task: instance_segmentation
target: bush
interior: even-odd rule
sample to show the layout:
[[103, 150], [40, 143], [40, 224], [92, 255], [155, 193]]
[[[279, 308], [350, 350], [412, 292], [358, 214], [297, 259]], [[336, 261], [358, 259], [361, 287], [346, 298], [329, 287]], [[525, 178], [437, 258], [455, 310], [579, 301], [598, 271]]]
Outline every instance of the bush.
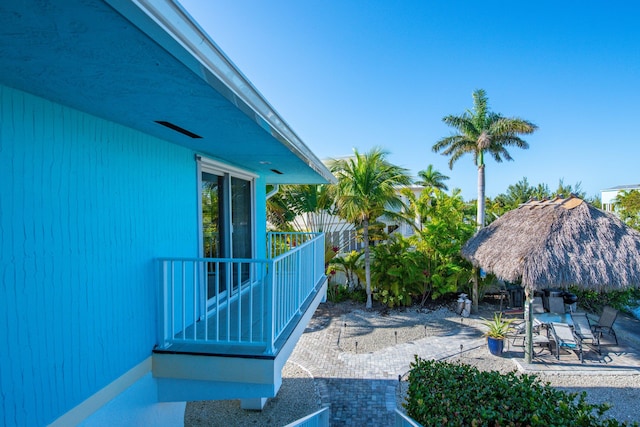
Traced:
[[399, 235], [392, 235], [386, 243], [372, 247], [371, 277], [374, 298], [389, 307], [402, 306], [411, 306], [416, 299], [423, 306], [428, 298], [435, 299], [442, 295], [456, 291], [460, 283], [468, 281], [470, 266], [466, 269], [465, 262], [453, 255], [445, 256], [429, 247], [423, 242], [405, 238]]
[[409, 241], [401, 236], [395, 234], [386, 243], [378, 245], [372, 248], [371, 278], [374, 298], [389, 307], [402, 306], [410, 306], [413, 302], [413, 298], [423, 294], [428, 278], [426, 271], [429, 261], [424, 254], [411, 248]]
[[350, 295], [349, 288], [345, 285], [334, 283], [329, 282], [327, 289], [327, 299], [328, 301], [336, 303], [344, 301], [348, 299]]
[[361, 288], [357, 288], [359, 289], [354, 289], [350, 291], [349, 295], [349, 299], [350, 299], [355, 302], [362, 303], [366, 303], [367, 297], [366, 290]]
[[411, 364], [407, 401], [404, 405], [409, 416], [424, 426], [599, 426], [607, 426], [612, 427], [626, 425], [613, 419], [602, 419], [603, 414], [610, 408], [608, 404], [590, 404], [586, 402], [586, 393], [569, 393], [554, 389], [548, 383], [544, 384], [534, 375], [518, 374], [514, 372], [503, 374], [495, 371], [484, 372], [465, 364], [420, 359], [417, 355], [415, 361]]
[[604, 306], [610, 306], [622, 311], [628, 311], [629, 307], [633, 307], [637, 306], [640, 299], [640, 288], [632, 288], [624, 290], [603, 292], [595, 290], [589, 290], [575, 286], [571, 286], [568, 290], [578, 296], [578, 303], [583, 310], [595, 313], [601, 313]]

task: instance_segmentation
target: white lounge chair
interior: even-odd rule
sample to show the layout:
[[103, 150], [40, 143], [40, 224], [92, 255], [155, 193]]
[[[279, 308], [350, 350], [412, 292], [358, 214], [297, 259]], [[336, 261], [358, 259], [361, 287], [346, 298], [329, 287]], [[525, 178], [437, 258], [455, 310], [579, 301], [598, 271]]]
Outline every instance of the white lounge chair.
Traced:
[[560, 349], [564, 347], [569, 349], [578, 351], [581, 363], [584, 363], [583, 359], [582, 346], [580, 338], [576, 336], [571, 328], [568, 324], [551, 322], [550, 327], [552, 338], [556, 344], [556, 359], [559, 359], [560, 353]]
[[579, 337], [582, 342], [588, 341], [591, 346], [595, 348], [599, 355], [601, 353], [600, 351], [599, 334], [595, 333], [595, 335], [592, 330], [592, 326], [586, 314], [587, 313], [572, 313], [571, 317], [573, 321], [575, 334]]

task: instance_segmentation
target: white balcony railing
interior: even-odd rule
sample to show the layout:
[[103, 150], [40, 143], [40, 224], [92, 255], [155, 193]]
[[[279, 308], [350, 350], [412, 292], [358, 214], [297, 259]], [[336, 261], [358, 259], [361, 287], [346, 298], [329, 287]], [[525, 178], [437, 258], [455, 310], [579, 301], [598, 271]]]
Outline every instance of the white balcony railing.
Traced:
[[278, 349], [278, 341], [299, 316], [304, 313], [305, 307], [317, 293], [324, 281], [324, 236], [320, 233], [269, 233], [267, 241], [269, 258], [264, 260], [252, 259], [188, 258], [162, 259], [162, 283], [160, 305], [158, 348], [162, 350], [245, 355], [275, 355]]

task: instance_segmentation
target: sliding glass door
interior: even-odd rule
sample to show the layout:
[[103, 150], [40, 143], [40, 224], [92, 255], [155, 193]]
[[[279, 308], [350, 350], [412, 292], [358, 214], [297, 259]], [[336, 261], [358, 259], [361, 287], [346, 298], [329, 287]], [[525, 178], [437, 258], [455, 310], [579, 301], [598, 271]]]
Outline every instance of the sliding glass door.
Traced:
[[[232, 258], [243, 258], [247, 259], [252, 258], [252, 219], [251, 210], [252, 202], [251, 183], [243, 179], [231, 177], [231, 224], [232, 230], [231, 237], [232, 243], [231, 247], [232, 251]], [[236, 265], [234, 268], [234, 285], [239, 282], [243, 283], [249, 280], [249, 269], [250, 265], [245, 263], [240, 266]]]
[[[201, 163], [200, 183], [202, 242], [202, 256], [208, 258], [234, 258], [249, 259], [253, 257], [253, 180], [237, 176], [220, 168], [210, 167]], [[250, 279], [250, 266], [246, 263], [223, 263], [209, 262], [207, 268], [207, 279], [206, 288], [208, 304], [214, 303], [216, 299], [228, 298], [230, 290], [232, 295], [236, 293], [239, 287]]]

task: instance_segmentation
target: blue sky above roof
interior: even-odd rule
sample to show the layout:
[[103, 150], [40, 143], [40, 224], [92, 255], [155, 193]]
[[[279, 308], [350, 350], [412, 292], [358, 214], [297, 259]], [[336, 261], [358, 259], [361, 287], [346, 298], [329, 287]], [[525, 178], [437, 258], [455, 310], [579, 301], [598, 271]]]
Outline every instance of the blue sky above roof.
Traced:
[[349, 155], [354, 146], [362, 152], [378, 145], [391, 151], [391, 160], [415, 173], [431, 164], [450, 177], [449, 186], [461, 188], [466, 199], [476, 197], [477, 173], [471, 157], [463, 157], [449, 171], [447, 158], [431, 151], [432, 144], [452, 131], [440, 121], [445, 115], [460, 114], [472, 106], [471, 93], [478, 88], [486, 89], [493, 112], [532, 120], [540, 130], [527, 138], [530, 150], [510, 149], [514, 162], [487, 162], [487, 195], [495, 196], [526, 176], [530, 184], [546, 183], [554, 190], [560, 179], [573, 186], [580, 181], [588, 196], [598, 195], [601, 189], [638, 182], [637, 161], [640, 153], [635, 128], [640, 87], [640, 28], [635, 24], [640, 5], [630, 1], [607, 4], [591, 1], [577, 3], [544, 1], [533, 4], [518, 2], [366, 2], [318, 1], [302, 2], [278, 0], [267, 2], [241, 0], [235, 2], [183, 0], [182, 3], [320, 158]]

